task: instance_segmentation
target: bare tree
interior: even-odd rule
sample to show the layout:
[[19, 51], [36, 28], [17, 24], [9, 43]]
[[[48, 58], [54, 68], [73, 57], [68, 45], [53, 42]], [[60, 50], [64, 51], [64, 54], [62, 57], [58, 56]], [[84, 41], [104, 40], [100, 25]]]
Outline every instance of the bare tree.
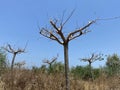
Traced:
[[66, 90], [70, 90], [69, 77], [69, 62], [68, 53], [68, 49], [69, 41], [73, 40], [74, 39], [87, 33], [88, 32], [89, 32], [87, 29], [88, 27], [94, 23], [96, 22], [94, 20], [89, 22], [89, 23], [84, 26], [81, 28], [77, 29], [72, 32], [71, 32], [66, 36], [63, 32], [63, 28], [64, 26], [68, 21], [72, 15], [74, 11], [70, 14], [70, 15], [64, 22], [62, 19], [60, 23], [58, 23], [58, 20], [54, 19], [56, 20], [50, 20], [50, 23], [52, 27], [52, 31], [51, 29], [44, 28], [40, 29], [40, 34], [44, 36], [45, 37], [58, 42], [59, 44], [63, 46], [64, 50], [64, 56], [65, 70], [66, 85]]
[[43, 63], [47, 63], [51, 69], [51, 65], [56, 61], [58, 57], [56, 57], [52, 58], [49, 62], [49, 60], [43, 60]]
[[91, 77], [89, 77], [93, 79], [92, 70], [92, 65], [91, 64], [96, 61], [99, 60], [99, 61], [104, 60], [103, 55], [104, 54], [98, 54], [92, 53], [90, 57], [86, 58], [82, 58], [81, 61], [88, 62], [89, 64], [89, 66]]
[[13, 70], [14, 62], [17, 54], [20, 54], [25, 52], [25, 48], [23, 49], [18, 48], [18, 49], [15, 50], [14, 47], [13, 49], [9, 43], [6, 47], [4, 47], [5, 50], [10, 53], [13, 54], [11, 65], [11, 72]]
[[100, 61], [104, 59], [103, 56], [103, 54], [98, 54], [92, 53], [92, 55], [90, 57], [86, 58], [82, 58], [81, 61], [88, 62], [90, 67], [91, 67], [91, 64], [96, 61], [99, 60]]

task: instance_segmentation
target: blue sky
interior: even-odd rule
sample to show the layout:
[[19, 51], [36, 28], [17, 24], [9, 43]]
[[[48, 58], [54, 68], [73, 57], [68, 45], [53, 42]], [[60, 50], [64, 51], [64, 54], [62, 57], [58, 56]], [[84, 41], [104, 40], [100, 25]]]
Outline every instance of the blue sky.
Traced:
[[[64, 33], [69, 33], [70, 31], [74, 31], [75, 29], [83, 26], [89, 22], [87, 21], [90, 21], [99, 18], [109, 18], [113, 17], [120, 16], [120, 11], [119, 13], [120, 5], [120, 1], [118, 0], [99, 0], [101, 1], [95, 0], [0, 0], [0, 46], [4, 46], [8, 43], [17, 48], [18, 47], [24, 48], [24, 47], [27, 41], [28, 45], [26, 49], [26, 53], [24, 54], [18, 55], [16, 59], [16, 62], [25, 60], [28, 66], [35, 65], [40, 66], [42, 63], [43, 65], [42, 60], [46, 58], [49, 59], [59, 54], [58, 62], [59, 61], [63, 62], [63, 47], [56, 42], [48, 39], [40, 35], [38, 26], [38, 24], [40, 28], [47, 26], [50, 27], [49, 21], [52, 17], [53, 18], [61, 19], [64, 11], [65, 15], [64, 20], [70, 14], [73, 9], [75, 9], [75, 11], [73, 15], [69, 21], [64, 28]], [[82, 65], [86, 65], [88, 63], [81, 62], [80, 63], [79, 58], [88, 57], [92, 52], [98, 53], [109, 54], [118, 53], [120, 56], [120, 39], [119, 41], [120, 35], [120, 19], [115, 19], [113, 20], [99, 21], [95, 23], [95, 24], [88, 28], [91, 32], [76, 39], [70, 42], [69, 47], [69, 58], [70, 66]], [[97, 67], [103, 65], [104, 65], [105, 60], [101, 62], [97, 62], [93, 65]], [[11, 58], [10, 54], [8, 55], [9, 61]]]

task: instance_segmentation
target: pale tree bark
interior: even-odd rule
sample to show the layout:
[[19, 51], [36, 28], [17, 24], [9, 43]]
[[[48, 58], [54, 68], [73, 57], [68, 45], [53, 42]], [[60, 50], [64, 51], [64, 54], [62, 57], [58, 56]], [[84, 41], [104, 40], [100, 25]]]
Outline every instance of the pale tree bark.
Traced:
[[73, 32], [68, 33], [67, 37], [63, 32], [63, 28], [66, 23], [67, 23], [71, 16], [72, 16], [73, 12], [72, 12], [68, 18], [63, 22], [62, 20], [58, 26], [58, 22], [57, 20], [53, 21], [55, 20], [50, 20], [50, 23], [52, 27], [52, 31], [51, 29], [44, 28], [40, 29], [40, 34], [45, 37], [58, 42], [59, 44], [63, 46], [64, 50], [64, 58], [65, 72], [66, 89], [66, 90], [70, 90], [69, 74], [69, 60], [68, 55], [69, 57], [68, 53], [68, 51], [69, 41], [70, 41], [74, 39], [87, 33], [88, 32], [89, 32], [87, 29], [88, 27], [92, 25], [92, 24], [96, 22], [96, 20], [91, 21], [87, 24], [81, 28], [78, 29], [73, 31]]

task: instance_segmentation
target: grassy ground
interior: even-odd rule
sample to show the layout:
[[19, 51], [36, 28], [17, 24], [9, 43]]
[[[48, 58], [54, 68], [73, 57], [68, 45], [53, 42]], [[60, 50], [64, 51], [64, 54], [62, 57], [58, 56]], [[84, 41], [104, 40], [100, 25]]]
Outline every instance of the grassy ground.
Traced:
[[[28, 70], [14, 70], [14, 74], [15, 75], [11, 76], [9, 71], [2, 75], [0, 79], [0, 90], [11, 90], [11, 87], [13, 87], [14, 90], [65, 90], [65, 81], [64, 74], [57, 73], [53, 74], [48, 74], [40, 72], [36, 72], [38, 73]], [[102, 76], [93, 81], [88, 80], [86, 81], [79, 79], [76, 78], [76, 80], [74, 77], [70, 76], [70, 86], [71, 90], [120, 90], [120, 77], [112, 77], [108, 78], [104, 76]], [[14, 77], [13, 84], [14, 85], [10, 84], [12, 83], [12, 79], [10, 78]]]

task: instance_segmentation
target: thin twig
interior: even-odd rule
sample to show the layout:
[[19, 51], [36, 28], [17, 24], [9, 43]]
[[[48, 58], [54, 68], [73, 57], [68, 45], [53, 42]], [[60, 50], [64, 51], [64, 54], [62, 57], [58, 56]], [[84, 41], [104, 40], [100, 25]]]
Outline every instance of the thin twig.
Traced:
[[67, 23], [72, 16], [75, 11], [75, 9], [74, 9], [69, 16], [62, 25], [63, 26]]
[[101, 21], [109, 20], [120, 19], [120, 16], [115, 16], [117, 17], [105, 18], [96, 19], [96, 21], [98, 21], [103, 20]]

